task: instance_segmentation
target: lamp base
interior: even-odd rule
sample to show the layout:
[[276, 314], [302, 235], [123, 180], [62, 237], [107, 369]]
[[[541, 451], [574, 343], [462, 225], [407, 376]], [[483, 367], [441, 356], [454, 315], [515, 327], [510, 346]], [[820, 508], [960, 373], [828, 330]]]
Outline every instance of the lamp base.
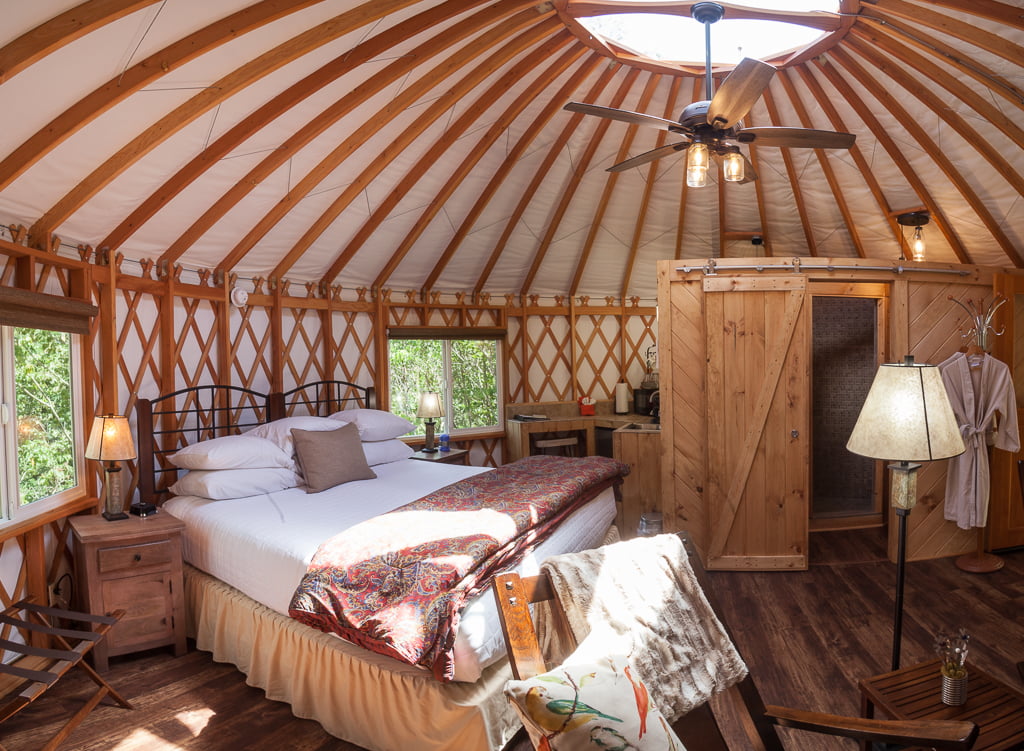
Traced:
[[102, 516], [108, 521], [112, 521], [123, 520], [128, 518], [127, 514], [123, 512], [112, 513], [107, 511], [103, 511]]
[[975, 573], [991, 573], [1004, 567], [1005, 563], [1000, 557], [990, 553], [976, 553], [966, 554], [955, 559], [955, 565], [960, 569], [966, 572]]
[[144, 517], [152, 515], [158, 512], [157, 506], [151, 503], [144, 503], [140, 502], [132, 505], [130, 510], [133, 515]]

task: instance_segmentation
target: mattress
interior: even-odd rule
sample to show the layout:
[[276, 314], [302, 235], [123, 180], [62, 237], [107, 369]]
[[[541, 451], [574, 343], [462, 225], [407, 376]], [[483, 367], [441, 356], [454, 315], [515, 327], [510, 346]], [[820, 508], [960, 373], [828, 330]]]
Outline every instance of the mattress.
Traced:
[[[444, 486], [489, 469], [406, 460], [373, 466], [377, 479], [351, 482], [320, 493], [308, 494], [301, 487], [244, 498], [215, 501], [186, 495], [167, 500], [162, 509], [184, 521], [183, 556], [188, 563], [233, 587], [267, 607], [286, 615], [294, 592], [321, 542], [360, 522], [403, 505]], [[464, 607], [455, 644], [455, 681], [476, 681], [484, 668], [506, 653], [493, 594], [488, 588]], [[526, 577], [537, 573], [541, 562], [551, 555], [599, 546], [615, 515], [614, 492], [609, 488], [570, 516], [514, 569]]]

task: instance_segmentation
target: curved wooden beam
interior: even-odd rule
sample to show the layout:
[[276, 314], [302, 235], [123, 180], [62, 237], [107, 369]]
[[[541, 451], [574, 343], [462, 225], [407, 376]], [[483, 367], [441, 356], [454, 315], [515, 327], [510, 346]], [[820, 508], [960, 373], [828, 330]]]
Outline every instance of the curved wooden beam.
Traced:
[[144, 155], [190, 123], [235, 93], [315, 49], [416, 0], [371, 0], [357, 7], [303, 32], [242, 65], [163, 117], [136, 137], [81, 181], [38, 220], [29, 231], [36, 237], [48, 237], [52, 231], [99, 191]]
[[[448, 178], [411, 229], [401, 241], [372, 286], [383, 287], [399, 264], [478, 162], [519, 115], [567, 69], [586, 52], [580, 45], [575, 44], [557, 60], [546, 66], [542, 73], [492, 124], [470, 152]], [[478, 101], [480, 112], [487, 107], [488, 100]], [[499, 87], [490, 101], [496, 101], [502, 91]], [[572, 38], [566, 38], [562, 45], [570, 43]], [[557, 102], [551, 101], [548, 105], [549, 110]], [[530, 57], [539, 58], [541, 50]], [[454, 123], [446, 133], [455, 130]]]
[[[562, 188], [560, 201], [553, 211], [544, 234], [534, 256], [533, 261], [520, 288], [520, 294], [527, 295], [550, 246], [563, 217], [572, 201], [576, 191], [612, 121], [601, 117], [596, 127], [589, 143], [577, 160], [571, 176], [566, 185]], [[630, 69], [611, 102], [610, 107], [620, 108], [639, 74], [639, 69]]]
[[[563, 103], [569, 100], [571, 95], [600, 62], [604, 58], [593, 52], [573, 73], [537, 116], [508, 153], [500, 166], [492, 175], [487, 184], [459, 226], [422, 286], [421, 295], [424, 300], [452, 258], [512, 169], [522, 157], [529, 146], [557, 113], [562, 109]], [[587, 49], [581, 45], [576, 45], [581, 55]]]
[[[575, 18], [614, 14], [648, 13], [680, 16], [688, 18], [692, 17], [692, 8], [697, 2], [682, 0], [631, 0], [627, 2], [620, 0], [569, 0], [566, 4], [566, 13]], [[723, 2], [717, 2], [726, 11], [722, 20], [756, 20], [781, 22], [834, 32], [840, 25], [840, 18], [837, 14], [821, 11], [804, 12], [800, 11], [766, 10]]]
[[163, 0], [87, 0], [23, 34], [0, 48], [0, 85], [47, 55], [97, 29]]
[[[676, 235], [675, 258], [679, 259], [683, 257], [683, 252], [685, 221], [687, 212], [688, 195], [690, 189], [684, 176], [681, 182], [679, 206]], [[691, 101], [701, 101], [703, 97], [704, 85], [702, 77], [696, 77], [693, 82], [693, 90], [691, 96]]]
[[833, 50], [833, 54], [841, 65], [859, 80], [862, 86], [868, 91], [890, 112], [905, 131], [914, 139], [951, 182], [974, 211], [1011, 262], [1017, 268], [1024, 267], [1024, 260], [991, 212], [967, 181], [925, 130], [907, 113], [895, 96], [874, 77], [869, 75], [845, 50]]
[[[434, 7], [360, 43], [272, 98], [225, 132], [167, 180], [128, 215], [96, 247], [116, 249], [172, 200], [220, 160], [284, 112], [344, 75], [418, 33], [478, 4], [478, 0], [454, 0]], [[244, 195], [265, 179], [267, 175], [294, 155], [298, 149], [350, 110], [356, 103], [354, 98], [350, 106], [334, 105], [325, 109], [315, 120], [319, 127], [306, 126], [278, 148], [217, 201], [170, 246], [161, 259], [171, 263]], [[408, 71], [422, 59], [418, 53], [426, 51], [420, 47], [373, 76], [374, 92]], [[449, 41], [443, 35], [437, 44]]]
[[[848, 233], [859, 257], [867, 257], [862, 244], [854, 217], [845, 198], [845, 192], [839, 184], [832, 166], [827, 157], [825, 149], [813, 149], [841, 214]], [[781, 84], [799, 120], [802, 127], [814, 127], [814, 123], [798, 94], [790, 78], [784, 71], [780, 71], [776, 78]]]
[[19, 146], [0, 162], [0, 190], [6, 187], [16, 178], [74, 133], [140, 89], [162, 77], [168, 72], [229, 41], [284, 16], [315, 4], [323, 0], [264, 0], [200, 29], [157, 52], [118, 75], [71, 106]]
[[[620, 300], [625, 304], [642, 237], [651, 198], [656, 182], [661, 160], [655, 160], [647, 165], [647, 177], [632, 235], [629, 252], [624, 265], [623, 279], [620, 289]], [[672, 77], [663, 115], [664, 119], [672, 119], [673, 113], [677, 111], [677, 101], [682, 82], [682, 77]], [[583, 269], [581, 264], [577, 269], [571, 294], [575, 295]], [[662, 146], [667, 141], [668, 131], [659, 131], [655, 148]]]
[[[605, 172], [605, 183], [601, 197], [596, 205], [587, 235], [578, 257], [569, 290], [570, 297], [574, 297], [578, 290], [581, 278], [589, 260], [592, 249], [602, 225], [604, 217], [621, 173], [617, 172]], [[650, 74], [634, 111], [646, 112], [649, 106], [661, 77], [659, 74]], [[628, 125], [613, 164], [629, 158], [632, 145], [639, 130], [638, 125]], [[663, 130], [659, 136], [664, 134]]]
[[[476, 283], [474, 294], [480, 293], [504, 250], [512, 234], [539, 187], [556, 161], [571, 136], [585, 116], [577, 113], [571, 116], [557, 138], [552, 144], [540, 166], [534, 171], [534, 175], [526, 189], [522, 193], [520, 199], [505, 225], [504, 229]], [[610, 82], [618, 66], [608, 65], [588, 92], [585, 101], [594, 101]]]
[[[477, 62], [469, 73], [434, 100], [429, 109], [392, 141], [385, 150], [362, 171], [315, 221], [272, 271], [274, 277], [282, 277], [295, 262], [365, 188], [398, 156], [436, 120], [486, 78], [515, 56], [536, 43], [540, 38], [560, 31], [558, 22], [551, 14], [538, 23], [536, 11], [527, 10], [502, 22], [481, 35], [477, 43], [460, 50], [428, 75], [443, 81], [453, 72], [485, 54], [484, 59]], [[369, 139], [379, 126], [399, 113], [433, 87], [414, 84], [390, 103], [384, 110], [371, 118], [317, 167], [333, 163], [328, 173], [344, 160], [338, 157]], [[344, 263], [337, 259], [323, 276], [333, 278]], [[530, 27], [499, 49], [494, 46], [532, 22]], [[292, 189], [288, 197], [296, 196], [298, 190]]]
[[[764, 180], [759, 179], [754, 182], [755, 193], [758, 209], [758, 213], [764, 252], [765, 256], [769, 257], [773, 256], [771, 234], [768, 229], [767, 204], [765, 198]], [[758, 175], [762, 174], [758, 152], [756, 145], [752, 143], [748, 147], [748, 157]], [[756, 120], [751, 112], [747, 114], [746, 119], [750, 127], [756, 127]]]
[[931, 0], [930, 4], [945, 7], [958, 12], [963, 12], [984, 18], [1015, 28], [1024, 30], [1024, 16], [1019, 5], [1013, 5], [993, 0], [971, 0], [967, 4], [960, 0]]

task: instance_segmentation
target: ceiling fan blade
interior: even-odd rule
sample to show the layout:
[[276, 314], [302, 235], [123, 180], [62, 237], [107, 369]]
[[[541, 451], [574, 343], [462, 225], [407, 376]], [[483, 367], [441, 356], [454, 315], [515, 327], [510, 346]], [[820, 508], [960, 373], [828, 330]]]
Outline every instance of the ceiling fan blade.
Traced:
[[751, 143], [757, 146], [786, 147], [797, 148], [832, 148], [849, 149], [855, 143], [856, 135], [847, 133], [799, 128], [767, 126], [763, 127], [752, 127], [741, 131], [736, 135], [735, 140], [741, 143]]
[[769, 84], [776, 71], [775, 66], [750, 58], [744, 58], [727, 77], [713, 97], [707, 113], [707, 122], [717, 129], [728, 129], [747, 114]]
[[690, 145], [690, 142], [678, 142], [680, 143], [668, 144], [656, 148], [609, 167], [606, 171], [611, 172], [619, 172], [624, 171], [633, 167], [639, 166], [660, 158], [671, 155], [672, 153], [684, 150]]
[[682, 128], [677, 122], [649, 115], [592, 104], [576, 102], [570, 102], [563, 107], [568, 111], [602, 117], [632, 124], [640, 125], [678, 132], [683, 132]]

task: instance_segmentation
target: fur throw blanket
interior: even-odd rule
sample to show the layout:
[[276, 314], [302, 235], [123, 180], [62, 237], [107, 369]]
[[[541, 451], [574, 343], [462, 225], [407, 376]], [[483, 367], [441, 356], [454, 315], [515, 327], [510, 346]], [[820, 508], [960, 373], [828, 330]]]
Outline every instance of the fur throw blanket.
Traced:
[[581, 651], [628, 655], [634, 669], [647, 686], [653, 704], [672, 722], [746, 676], [748, 670], [701, 590], [680, 539], [676, 535], [667, 534], [615, 543], [591, 550], [551, 557], [541, 567], [548, 574]]

